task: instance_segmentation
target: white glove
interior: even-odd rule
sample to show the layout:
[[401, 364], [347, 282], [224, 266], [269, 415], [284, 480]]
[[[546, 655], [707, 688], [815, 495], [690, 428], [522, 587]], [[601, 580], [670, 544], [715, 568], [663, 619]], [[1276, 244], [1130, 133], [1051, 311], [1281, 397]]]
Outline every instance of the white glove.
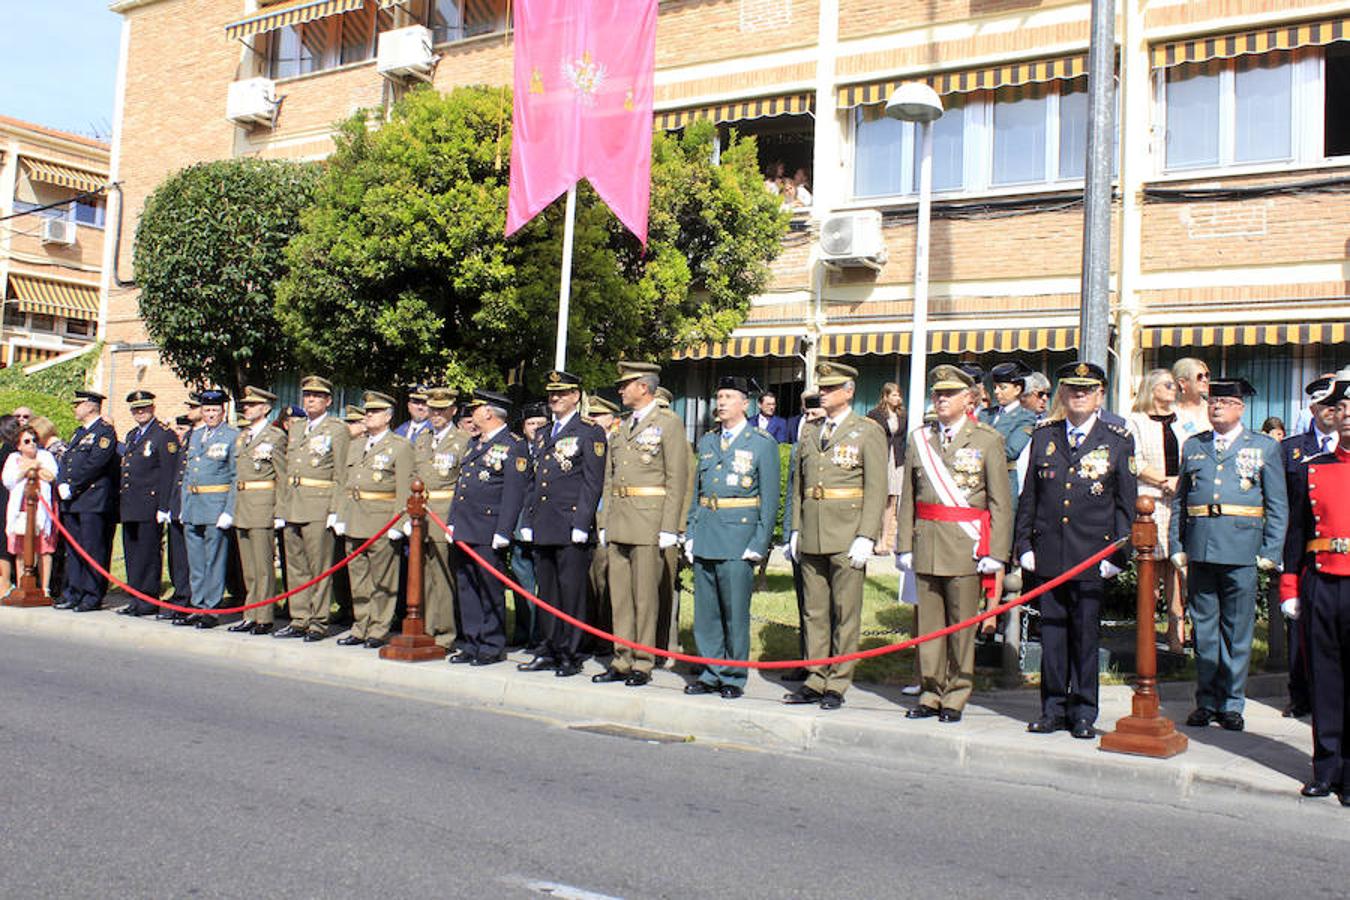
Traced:
[[520, 540], [525, 543], [533, 543], [533, 529], [528, 527], [519, 529], [520, 535]]
[[607, 546], [606, 533], [606, 529], [601, 528], [598, 532], [598, 542], [599, 546], [603, 548]]
[[327, 517], [325, 528], [336, 530], [337, 518], [336, 513], [330, 513]]
[[[748, 548], [743, 552], [742, 559], [754, 563], [759, 563], [763, 558], [761, 554], [756, 553]], [[690, 547], [692, 547], [692, 543], [691, 541]]]
[[447, 526], [444, 530], [447, 536], [447, 540], [454, 540], [454, 526], [448, 523]]
[[668, 549], [675, 546], [679, 543], [678, 536], [674, 533], [661, 531], [658, 535], [658, 547], [662, 550]]
[[233, 519], [231, 514], [222, 512], [217, 520], [216, 525], [217, 529], [226, 530], [232, 527]]
[[413, 531], [413, 521], [410, 519], [404, 523], [402, 527], [402, 531], [405, 537], [411, 538]]
[[1034, 551], [1029, 550], [1023, 553], [1019, 560], [1021, 568], [1029, 572], [1035, 572], [1035, 560]]
[[1002, 570], [1003, 566], [1002, 562], [989, 556], [978, 559], [976, 568], [978, 573], [983, 575], [996, 573]]
[[1100, 574], [1103, 579], [1110, 579], [1115, 577], [1121, 573], [1122, 569], [1108, 560], [1102, 560], [1099, 564], [1099, 570]]
[[859, 536], [855, 538], [848, 552], [851, 566], [856, 569], [863, 568], [872, 555], [874, 543], [872, 539]]
[[390, 530], [386, 532], [387, 539], [392, 542], [396, 542], [402, 539], [403, 537], [402, 531], [398, 528], [390, 528]]
[[1285, 600], [1280, 603], [1280, 609], [1284, 616], [1290, 619], [1297, 619], [1300, 609], [1300, 601], [1296, 596]]
[[160, 524], [169, 524], [171, 521], [171, 512], [163, 510], [158, 510], [156, 513], [156, 521]]
[[61, 483], [58, 487], [58, 494], [61, 499], [65, 500], [69, 500], [72, 495], [71, 486], [67, 483]]
[[791, 559], [795, 560], [799, 560], [799, 547], [800, 535], [799, 531], [793, 531], [789, 537], [788, 548], [788, 553]]
[[692, 541], [688, 541], [684, 546], [683, 554], [687, 562], [692, 565], [694, 561], [694, 546]]
[[1185, 569], [1188, 564], [1188, 555], [1184, 552], [1177, 552], [1170, 557], [1170, 561], [1176, 569]]
[[1258, 556], [1256, 561], [1258, 570], [1270, 572], [1279, 568], [1279, 565], [1274, 561]]
[[510, 543], [509, 539], [499, 534], [494, 533], [492, 537], [491, 544], [492, 549], [497, 550], [507, 547]]
[[274, 518], [274, 530], [279, 530], [284, 528], [287, 522], [282, 518]]
[[337, 536], [343, 536], [346, 532], [346, 526], [344, 522], [334, 521], [332, 525], [330, 526]]
[[913, 552], [896, 553], [896, 563], [898, 568], [909, 570], [913, 569]]
[[583, 544], [587, 543], [589, 536], [588, 532], [584, 530], [573, 528], [571, 531], [571, 542], [579, 544]]

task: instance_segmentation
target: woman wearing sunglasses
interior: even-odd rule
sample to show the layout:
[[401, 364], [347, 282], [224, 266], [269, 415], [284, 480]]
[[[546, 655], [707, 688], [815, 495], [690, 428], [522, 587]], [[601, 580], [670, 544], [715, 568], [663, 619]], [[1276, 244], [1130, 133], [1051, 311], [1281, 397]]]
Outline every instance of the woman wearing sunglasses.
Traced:
[[[53, 504], [51, 484], [57, 476], [57, 463], [51, 453], [39, 447], [37, 432], [30, 426], [24, 426], [16, 440], [17, 451], [8, 456], [0, 473], [0, 481], [9, 492], [6, 510], [6, 525], [7, 547], [16, 560], [16, 570], [22, 565], [23, 543], [27, 526], [26, 481], [29, 471], [35, 469], [39, 472], [39, 491], [48, 504]], [[40, 561], [40, 575], [42, 590], [45, 596], [49, 589], [53, 554], [56, 544], [51, 518], [43, 505], [39, 504], [36, 514], [37, 551]]]

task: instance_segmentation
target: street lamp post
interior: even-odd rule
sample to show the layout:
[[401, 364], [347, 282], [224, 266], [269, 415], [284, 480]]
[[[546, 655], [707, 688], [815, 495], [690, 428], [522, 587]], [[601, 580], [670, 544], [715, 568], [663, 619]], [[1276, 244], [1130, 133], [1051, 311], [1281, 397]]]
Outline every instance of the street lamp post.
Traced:
[[916, 249], [913, 290], [913, 305], [908, 418], [908, 432], [921, 427], [926, 406], [926, 367], [929, 241], [931, 218], [933, 123], [943, 115], [944, 109], [939, 95], [927, 84], [920, 82], [906, 82], [897, 87], [887, 102], [885, 113], [890, 118], [915, 123], [920, 129], [919, 199], [917, 212]]

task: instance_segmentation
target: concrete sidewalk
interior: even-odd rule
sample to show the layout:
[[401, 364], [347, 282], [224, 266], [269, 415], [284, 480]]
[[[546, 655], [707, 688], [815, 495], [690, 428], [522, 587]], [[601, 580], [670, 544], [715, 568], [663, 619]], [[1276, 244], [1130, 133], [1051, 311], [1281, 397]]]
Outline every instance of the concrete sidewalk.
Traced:
[[[1179, 727], [1191, 740], [1187, 752], [1165, 761], [1100, 752], [1095, 741], [1074, 740], [1065, 732], [1043, 737], [1025, 733], [1025, 723], [1038, 715], [1040, 699], [1034, 690], [979, 692], [960, 724], [905, 720], [902, 714], [914, 701], [893, 689], [860, 684], [848, 693], [844, 709], [827, 713], [813, 706], [789, 707], [777, 702], [787, 688], [771, 676], [752, 673], [746, 695], [736, 701], [682, 694], [685, 678], [671, 670], [658, 670], [650, 686], [592, 685], [588, 676], [602, 669], [588, 662], [585, 675], [560, 680], [548, 672], [524, 673], [514, 667], [528, 656], [513, 653], [511, 661], [488, 667], [449, 666], [444, 662], [413, 664], [382, 661], [372, 649], [338, 647], [331, 638], [319, 644], [171, 627], [160, 621], [118, 616], [109, 611], [81, 615], [50, 609], [0, 608], [0, 633], [12, 636], [34, 635], [80, 643], [115, 644], [143, 652], [197, 656], [268, 673], [384, 691], [437, 702], [497, 708], [547, 717], [568, 724], [609, 724], [690, 738], [776, 750], [859, 757], [882, 766], [944, 765], [989, 777], [1045, 784], [1073, 784], [1100, 796], [1170, 802], [1238, 796], [1304, 803], [1297, 791], [1309, 771], [1310, 728], [1307, 722], [1282, 718], [1283, 683], [1277, 675], [1254, 678], [1249, 690], [1270, 695], [1267, 701], [1248, 699], [1245, 733]], [[1109, 730], [1130, 708], [1129, 688], [1103, 687], [1100, 729]], [[1177, 722], [1191, 710], [1189, 684], [1165, 684], [1163, 689], [1164, 713]]]

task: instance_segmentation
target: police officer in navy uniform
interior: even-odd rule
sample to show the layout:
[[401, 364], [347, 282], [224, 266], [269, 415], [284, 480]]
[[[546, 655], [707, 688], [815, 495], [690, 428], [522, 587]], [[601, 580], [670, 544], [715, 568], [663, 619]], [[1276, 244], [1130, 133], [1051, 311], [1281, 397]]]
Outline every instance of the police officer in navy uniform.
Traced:
[[[532, 449], [536, 471], [525, 504], [521, 534], [533, 547], [534, 564], [540, 598], [575, 618], [585, 620], [589, 572], [594, 536], [594, 521], [603, 486], [607, 436], [601, 427], [580, 414], [581, 384], [578, 376], [562, 371], [552, 371], [546, 384], [551, 421], [537, 431]], [[552, 616], [538, 612], [543, 643], [535, 659], [517, 667], [527, 672], [554, 669], [556, 677], [568, 677], [581, 672], [583, 631]]]
[[[182, 488], [186, 470], [187, 455], [185, 451], [192, 430], [200, 424], [200, 407], [196, 393], [192, 391], [187, 398], [188, 413], [176, 417], [172, 431], [178, 442], [177, 459], [170, 497], [170, 518], [166, 540], [169, 572], [173, 590], [170, 602], [177, 606], [190, 607], [192, 603], [190, 569], [187, 555], [185, 532], [181, 513], [182, 507]], [[162, 607], [155, 618], [175, 621], [185, 618], [190, 614]]]
[[[1137, 492], [1133, 440], [1126, 428], [1109, 423], [1100, 414], [1107, 377], [1098, 364], [1077, 362], [1061, 367], [1057, 374], [1066, 405], [1066, 419], [1046, 419], [1033, 432], [1026, 480], [1017, 509], [1014, 547], [1029, 588], [1063, 573], [1115, 541], [1130, 536]], [[1098, 658], [1100, 614], [1106, 579], [1114, 577], [1129, 563], [1128, 544], [1104, 560], [1041, 597], [1041, 717], [1028, 725], [1028, 731], [1042, 735], [1069, 728], [1074, 738], [1092, 739], [1098, 711]]]
[[[155, 418], [155, 394], [139, 389], [127, 395], [126, 400], [136, 425], [125, 434], [121, 468], [120, 493], [120, 514], [124, 555], [128, 584], [139, 592], [158, 598], [161, 590], [163, 555], [162, 526], [170, 521], [171, 505], [179, 468], [180, 440]], [[118, 612], [133, 617], [156, 613], [155, 605], [132, 596], [131, 601]]]
[[[107, 571], [111, 560], [111, 542], [115, 530], [119, 460], [115, 430], [101, 416], [101, 404], [107, 397], [95, 391], [80, 390], [75, 392], [74, 413], [80, 424], [74, 433], [61, 463], [57, 491], [63, 503], [61, 514], [70, 537]], [[96, 572], [79, 554], [71, 550], [67, 555], [67, 578], [62, 601], [57, 607], [83, 612], [101, 609], [108, 581]]]
[[1284, 547], [1284, 572], [1280, 580], [1281, 612], [1295, 619], [1306, 644], [1313, 732], [1312, 777], [1301, 787], [1303, 796], [1317, 798], [1336, 793], [1342, 806], [1350, 807], [1350, 742], [1345, 734], [1350, 714], [1350, 669], [1346, 662], [1350, 647], [1350, 506], [1345, 502], [1350, 493], [1350, 367], [1338, 373], [1332, 387], [1319, 401], [1336, 408], [1330, 420], [1339, 434], [1335, 450], [1317, 454], [1289, 475], [1291, 514]]
[[[479, 432], [471, 441], [463, 457], [449, 522], [453, 540], [464, 543], [499, 571], [505, 571], [511, 534], [517, 524], [529, 482], [529, 453], [524, 440], [506, 428], [512, 408], [508, 398], [490, 391], [474, 391], [473, 420]], [[461, 619], [460, 650], [450, 661], [481, 666], [502, 661], [506, 642], [504, 587], [467, 554], [457, 550], [457, 578]]]

